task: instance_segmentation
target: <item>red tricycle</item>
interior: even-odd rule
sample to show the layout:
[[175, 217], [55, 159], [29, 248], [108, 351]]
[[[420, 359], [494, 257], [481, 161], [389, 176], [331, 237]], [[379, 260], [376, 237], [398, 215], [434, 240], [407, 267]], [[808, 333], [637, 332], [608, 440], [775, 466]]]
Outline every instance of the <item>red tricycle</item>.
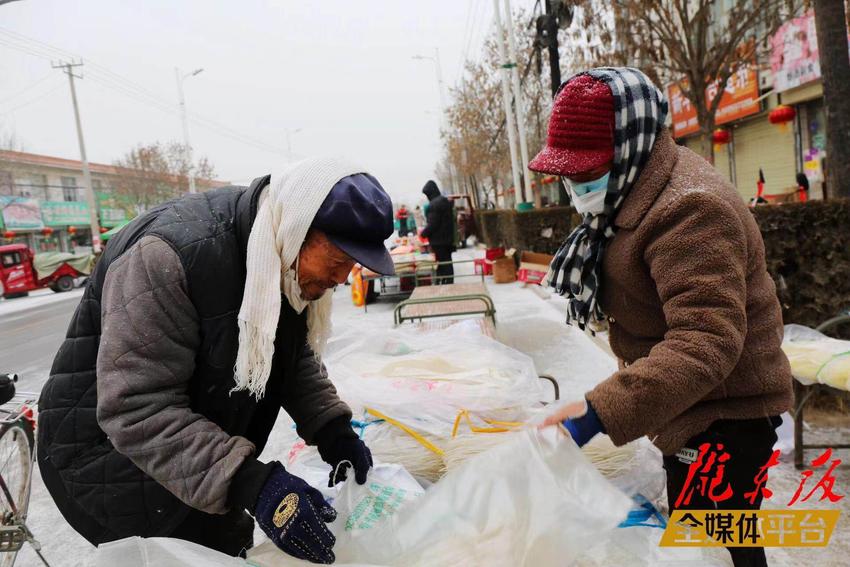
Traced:
[[24, 244], [0, 245], [0, 295], [7, 298], [25, 296], [31, 291], [48, 287], [55, 292], [66, 292], [74, 289], [75, 279], [90, 274], [94, 261], [94, 256], [90, 254], [76, 254], [51, 252], [36, 254]]

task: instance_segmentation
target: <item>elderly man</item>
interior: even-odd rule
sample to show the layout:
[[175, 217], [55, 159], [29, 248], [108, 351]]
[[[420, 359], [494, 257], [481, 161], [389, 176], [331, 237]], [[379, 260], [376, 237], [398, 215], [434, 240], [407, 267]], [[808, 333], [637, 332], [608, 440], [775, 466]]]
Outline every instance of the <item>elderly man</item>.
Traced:
[[299, 435], [316, 447], [330, 467], [330, 483], [343, 480], [350, 463], [361, 485], [372, 462], [371, 453], [350, 427], [351, 410], [339, 399], [319, 358], [330, 331], [331, 288], [345, 281], [355, 261], [383, 275], [394, 271], [383, 242], [393, 231], [391, 200], [376, 179], [357, 168], [335, 160], [315, 159], [297, 163], [281, 174], [256, 179], [249, 188], [227, 187], [163, 204], [129, 224], [110, 242], [92, 277], [61, 346], [39, 403], [39, 465], [45, 483], [66, 520], [93, 545], [129, 536], [167, 536], [190, 540], [235, 556], [252, 546], [253, 514], [266, 534], [286, 553], [315, 562], [332, 563], [334, 538], [325, 526], [337, 516], [318, 492], [274, 462], [258, 461], [281, 407], [294, 419]]

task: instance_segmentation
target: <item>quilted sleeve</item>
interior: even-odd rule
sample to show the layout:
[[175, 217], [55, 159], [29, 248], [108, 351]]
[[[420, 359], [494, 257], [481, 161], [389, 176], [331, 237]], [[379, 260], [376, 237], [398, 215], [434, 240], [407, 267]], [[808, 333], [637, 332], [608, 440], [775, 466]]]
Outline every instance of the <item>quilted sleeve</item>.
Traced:
[[327, 423], [341, 416], [351, 419], [351, 411], [347, 404], [340, 399], [324, 365], [316, 356], [310, 346], [306, 344], [298, 360], [294, 375], [286, 381], [282, 404], [284, 409], [292, 418], [296, 425], [298, 434], [308, 443], [313, 444], [317, 433]]
[[188, 384], [194, 370], [195, 353], [200, 343], [197, 313], [187, 294], [185, 273], [176, 252], [164, 240], [147, 235], [111, 265], [105, 279], [102, 301], [102, 335], [97, 362], [97, 420], [117, 450], [131, 459], [134, 464], [188, 505], [208, 513], [225, 513], [228, 509], [228, 493], [233, 476], [246, 460], [254, 460], [255, 445], [243, 437], [232, 437], [207, 418], [190, 410]]

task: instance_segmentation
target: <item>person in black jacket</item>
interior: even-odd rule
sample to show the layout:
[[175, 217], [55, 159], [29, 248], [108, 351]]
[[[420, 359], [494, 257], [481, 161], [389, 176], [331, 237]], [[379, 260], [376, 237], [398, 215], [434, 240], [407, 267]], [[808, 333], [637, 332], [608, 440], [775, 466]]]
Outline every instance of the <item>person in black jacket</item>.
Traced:
[[[281, 410], [289, 414], [304, 442], [316, 446], [327, 467], [330, 484], [343, 480], [349, 468], [358, 483], [365, 483], [372, 454], [351, 426], [351, 410], [339, 397], [320, 358], [332, 302], [331, 289], [345, 281], [355, 261], [381, 274], [393, 274], [392, 260], [383, 243], [393, 231], [391, 200], [377, 180], [356, 166], [330, 159], [307, 159], [280, 174], [257, 178], [249, 187], [225, 187], [164, 203], [135, 219], [114, 236], [94, 270], [39, 399], [38, 464], [44, 483], [67, 522], [93, 545], [133, 536], [179, 538], [237, 556], [253, 545], [254, 519], [277, 546], [297, 558], [332, 564], [334, 537], [326, 527], [337, 514], [317, 490], [285, 469], [275, 454], [259, 459]], [[243, 382], [242, 360], [262, 362]], [[267, 340], [269, 349], [251, 348]]]
[[[454, 208], [452, 204], [446, 197], [442, 195], [437, 185], [433, 180], [429, 180], [424, 186], [422, 191], [429, 200], [429, 206], [426, 217], [427, 223], [421, 234], [422, 237], [427, 238], [438, 262], [452, 262], [452, 253], [455, 249], [454, 216]], [[452, 264], [444, 264], [437, 267], [437, 284], [452, 284], [454, 273]]]

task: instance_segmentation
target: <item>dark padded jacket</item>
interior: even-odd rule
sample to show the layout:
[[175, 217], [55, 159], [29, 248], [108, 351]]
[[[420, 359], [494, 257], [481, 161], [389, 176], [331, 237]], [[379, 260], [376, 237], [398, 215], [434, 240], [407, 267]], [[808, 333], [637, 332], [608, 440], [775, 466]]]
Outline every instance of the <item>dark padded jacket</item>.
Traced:
[[427, 223], [422, 232], [422, 236], [428, 239], [431, 246], [455, 246], [455, 229], [454, 208], [450, 200], [441, 194], [435, 182], [429, 180], [423, 188], [423, 192], [429, 200], [429, 205], [426, 218]]
[[250, 188], [229, 187], [186, 197], [164, 205], [136, 219], [112, 238], [94, 272], [56, 358], [39, 402], [38, 460], [45, 484], [68, 523], [94, 544], [134, 535], [148, 537], [169, 535], [193, 507], [207, 513], [225, 513], [233, 506], [249, 507], [268, 468], [257, 461], [282, 406], [294, 419], [302, 436], [310, 443], [327, 423], [349, 420], [351, 411], [338, 397], [323, 367], [306, 343], [306, 319], [283, 301], [275, 345], [275, 356], [265, 397], [259, 403], [246, 392], [231, 392], [238, 341], [237, 317], [244, 289], [247, 240], [266, 177], [255, 181]]

